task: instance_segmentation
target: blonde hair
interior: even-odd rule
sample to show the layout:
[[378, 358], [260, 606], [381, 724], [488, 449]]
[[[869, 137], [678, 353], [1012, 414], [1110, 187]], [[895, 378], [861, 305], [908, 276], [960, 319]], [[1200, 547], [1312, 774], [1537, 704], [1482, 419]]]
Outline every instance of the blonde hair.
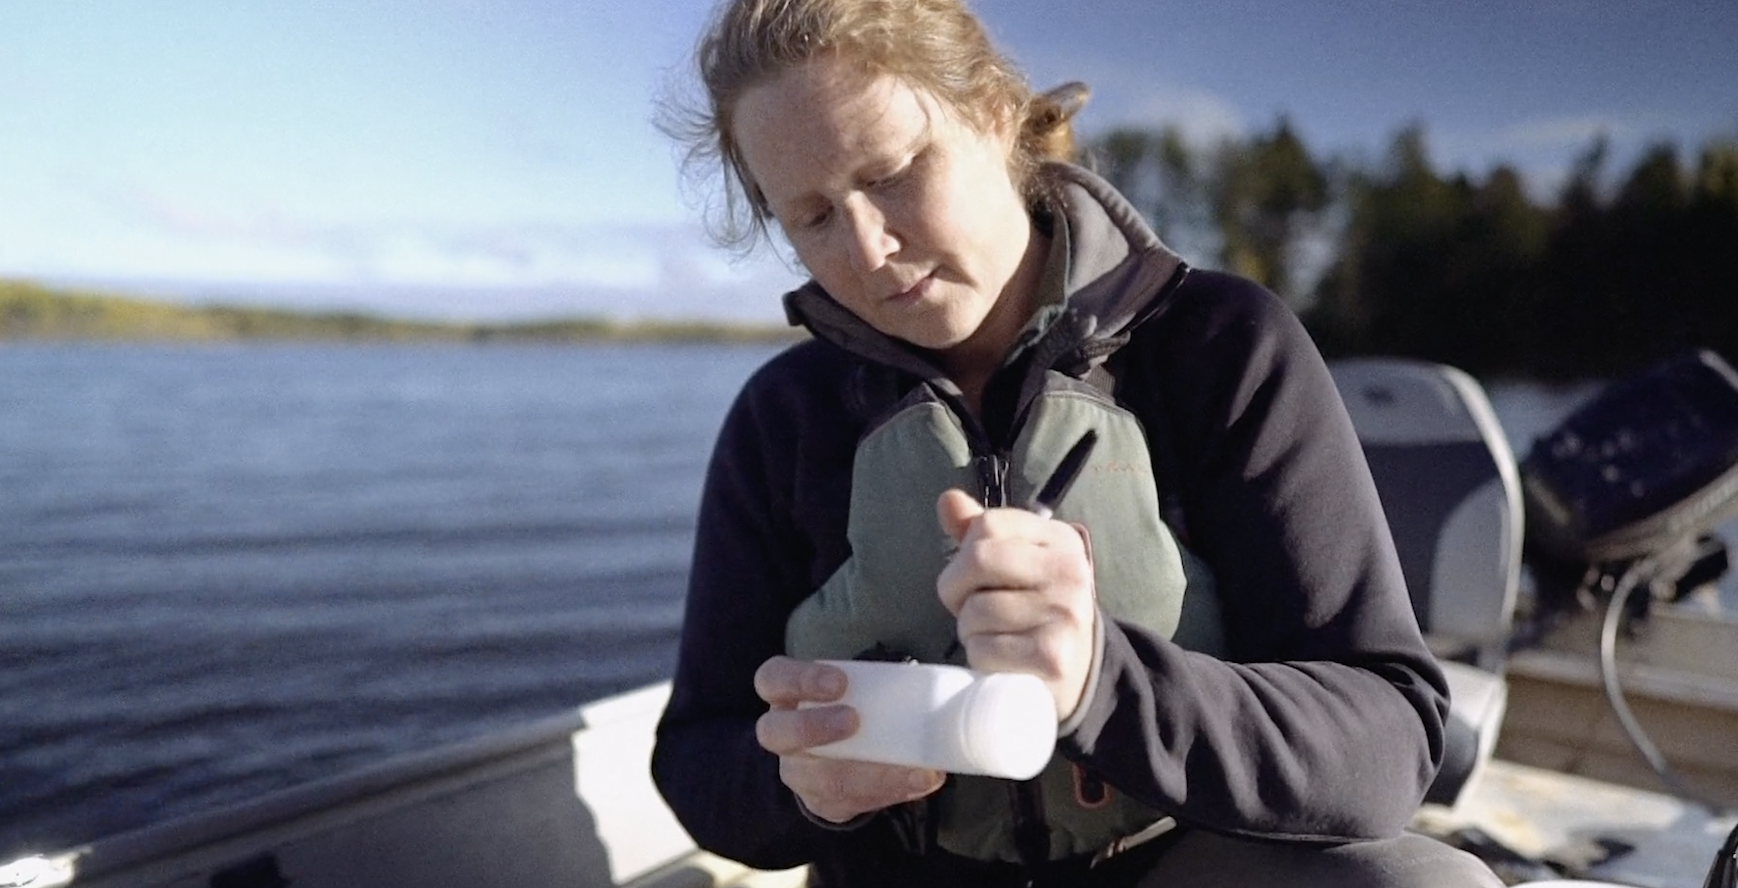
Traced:
[[754, 87], [827, 54], [842, 56], [873, 74], [890, 75], [938, 100], [946, 110], [984, 134], [1012, 124], [1019, 128], [1009, 172], [1030, 201], [1043, 199], [1034, 171], [1042, 160], [1071, 160], [1074, 150], [1071, 119], [1088, 95], [1084, 84], [1071, 83], [1045, 94], [1035, 94], [1012, 62], [992, 45], [981, 23], [960, 0], [725, 0], [695, 51], [699, 82], [705, 93], [703, 106], [683, 109], [669, 103], [659, 126], [688, 148], [683, 167], [692, 178], [709, 178], [722, 167], [723, 206], [715, 206], [707, 227], [722, 246], [747, 251], [766, 237], [770, 215], [743, 160], [732, 130], [734, 111], [741, 96]]

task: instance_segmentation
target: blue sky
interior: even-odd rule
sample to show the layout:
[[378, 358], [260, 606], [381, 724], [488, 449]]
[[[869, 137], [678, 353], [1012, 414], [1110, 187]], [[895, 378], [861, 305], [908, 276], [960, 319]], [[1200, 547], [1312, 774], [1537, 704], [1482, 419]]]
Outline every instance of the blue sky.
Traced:
[[[0, 276], [123, 286], [177, 298], [258, 301], [429, 316], [509, 319], [574, 313], [777, 320], [778, 293], [798, 279], [775, 255], [742, 264], [710, 247], [696, 224], [695, 197], [680, 188], [674, 150], [651, 125], [653, 99], [683, 79], [689, 50], [712, 5], [704, 0], [356, 0], [346, 3], [275, 0], [0, 0]], [[1670, 139], [1691, 153], [1710, 137], [1738, 137], [1738, 3], [1733, 0], [1226, 0], [1213, 4], [1149, 0], [978, 0], [973, 7], [1038, 87], [1083, 78], [1095, 91], [1081, 124], [1088, 135], [1114, 125], [1179, 123], [1199, 137], [1255, 132], [1287, 112], [1313, 149], [1377, 157], [1402, 124], [1423, 123], [1439, 167], [1481, 173], [1500, 161], [1521, 166], [1537, 190], [1547, 191], [1598, 131], [1611, 135], [1618, 169], [1645, 144]]]

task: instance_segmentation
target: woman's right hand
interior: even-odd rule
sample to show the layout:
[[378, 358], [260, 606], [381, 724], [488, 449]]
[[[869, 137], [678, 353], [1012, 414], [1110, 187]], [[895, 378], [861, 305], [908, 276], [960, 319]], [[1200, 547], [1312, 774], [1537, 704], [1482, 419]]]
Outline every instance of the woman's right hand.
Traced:
[[846, 677], [842, 670], [820, 663], [776, 655], [761, 665], [753, 678], [757, 694], [772, 707], [757, 722], [757, 739], [763, 747], [779, 756], [781, 780], [792, 790], [809, 812], [829, 822], [844, 823], [859, 815], [928, 796], [942, 786], [946, 775], [935, 770], [818, 757], [808, 753], [808, 749], [852, 736], [858, 728], [856, 711], [845, 705], [798, 707], [800, 703], [834, 703], [845, 693]]

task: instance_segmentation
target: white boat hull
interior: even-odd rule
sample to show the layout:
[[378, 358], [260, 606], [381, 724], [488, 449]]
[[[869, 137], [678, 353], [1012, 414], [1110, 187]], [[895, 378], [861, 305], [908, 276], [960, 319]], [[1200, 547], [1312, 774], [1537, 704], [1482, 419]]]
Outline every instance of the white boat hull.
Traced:
[[[653, 728], [670, 689], [661, 683], [591, 704], [572, 713], [434, 752], [414, 755], [332, 780], [275, 794], [239, 806], [114, 837], [41, 859], [63, 864], [64, 878], [44, 878], [28, 888], [69, 885], [85, 888], [446, 888], [518, 888], [531, 885], [614, 886], [742, 886], [786, 888], [803, 884], [804, 871], [757, 872], [698, 850], [664, 805], [648, 775]], [[1597, 837], [1615, 838], [1635, 846], [1592, 872], [1601, 878], [1642, 886], [1698, 888], [1720, 840], [1734, 823], [1670, 796], [1499, 760], [1491, 761], [1456, 808], [1425, 807], [1415, 826], [1438, 836], [1472, 826], [1527, 856], [1544, 859]]]

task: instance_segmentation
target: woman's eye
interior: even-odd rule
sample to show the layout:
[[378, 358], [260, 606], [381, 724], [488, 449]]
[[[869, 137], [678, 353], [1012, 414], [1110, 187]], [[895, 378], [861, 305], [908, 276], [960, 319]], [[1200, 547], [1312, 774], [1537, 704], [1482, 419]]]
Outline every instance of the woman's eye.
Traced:
[[832, 215], [830, 208], [800, 214], [796, 220], [797, 227], [801, 230], [815, 230], [825, 225]]
[[869, 188], [875, 190], [883, 190], [897, 185], [906, 180], [913, 165], [909, 163], [892, 172], [872, 179], [868, 184]]
[[914, 152], [896, 169], [887, 174], [876, 179], [870, 186], [881, 189], [903, 185], [917, 178], [927, 167], [931, 159], [931, 151], [926, 148], [920, 148]]

